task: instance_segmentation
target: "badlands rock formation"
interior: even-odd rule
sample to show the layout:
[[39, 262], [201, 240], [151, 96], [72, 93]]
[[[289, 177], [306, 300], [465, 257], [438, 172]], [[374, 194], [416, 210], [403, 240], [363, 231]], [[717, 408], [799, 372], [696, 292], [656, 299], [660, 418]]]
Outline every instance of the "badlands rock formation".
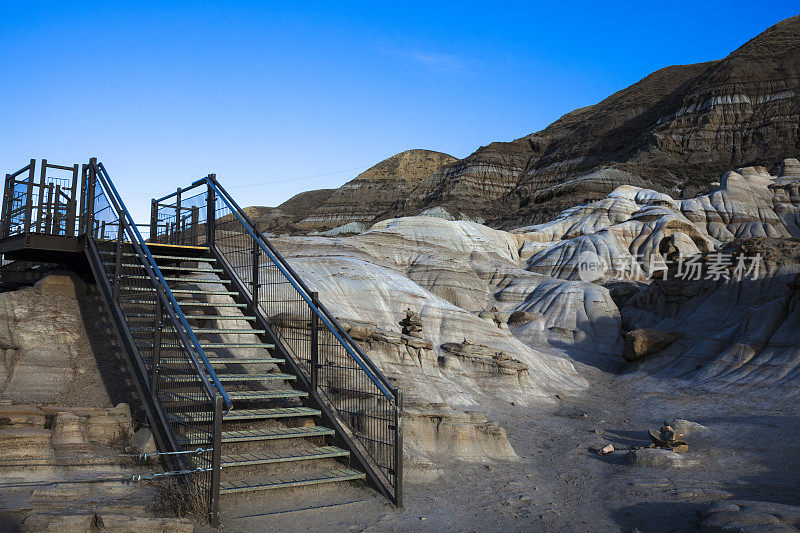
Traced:
[[542, 222], [577, 201], [598, 200], [620, 185], [627, 184], [668, 192], [674, 196], [690, 197], [702, 191], [710, 181], [727, 169], [757, 164], [773, 167], [784, 158], [795, 155], [800, 147], [800, 15], [776, 24], [723, 59], [706, 63], [665, 67], [599, 103], [569, 113], [544, 130], [507, 143], [491, 143], [466, 158], [441, 168], [409, 195], [404, 214], [439, 204], [451, 211], [470, 208], [472, 214], [506, 227], [528, 222]]
[[459, 161], [443, 154], [421, 150], [406, 151], [379, 164], [333, 192], [326, 189], [301, 194], [269, 213], [262, 207], [259, 224], [275, 233], [326, 230], [354, 222], [368, 225], [380, 219], [418, 214], [431, 209], [443, 210], [456, 219], [487, 220], [490, 226], [508, 228], [543, 222], [573, 205], [602, 199], [623, 184], [667, 193], [674, 198], [690, 198], [702, 193], [722, 173], [733, 168], [762, 164], [775, 174], [782, 159], [796, 156], [800, 145], [800, 15], [778, 23], [722, 59], [698, 64], [665, 67], [594, 105], [570, 112], [543, 130], [510, 142], [493, 142]]
[[[574, 368], [575, 361], [607, 369], [618, 369], [715, 388], [797, 384], [800, 347], [793, 332], [797, 320], [797, 275], [800, 271], [799, 176], [795, 176], [797, 160], [785, 160], [780, 175], [770, 175], [764, 167], [748, 167], [725, 173], [709, 193], [681, 200], [653, 190], [623, 185], [601, 200], [567, 209], [552, 221], [507, 232], [470, 222], [431, 217], [409, 217], [380, 221], [366, 232], [350, 237], [283, 237], [273, 241], [389, 376], [406, 389], [410, 404], [427, 413], [445, 408], [466, 412], [478, 409], [484, 396], [521, 404], [581, 390], [587, 384]], [[677, 258], [694, 256], [706, 270], [698, 281], [677, 279]], [[581, 280], [580, 259], [589, 252], [602, 261], [607, 269], [597, 279]], [[406, 335], [407, 309], [418, 314], [422, 330], [417, 336]], [[706, 275], [722, 253], [734, 259], [715, 277]], [[738, 257], [749, 261], [747, 275], [733, 282]], [[625, 366], [626, 359], [640, 362]], [[437, 447], [432, 438], [428, 451]]]
[[269, 230], [314, 231], [329, 230], [343, 225], [355, 223], [370, 225], [390, 211], [422, 181], [443, 165], [457, 160], [445, 153], [417, 149], [399, 153], [373, 166], [336, 190], [323, 190], [301, 193], [269, 212], [254, 213], [260, 226]]

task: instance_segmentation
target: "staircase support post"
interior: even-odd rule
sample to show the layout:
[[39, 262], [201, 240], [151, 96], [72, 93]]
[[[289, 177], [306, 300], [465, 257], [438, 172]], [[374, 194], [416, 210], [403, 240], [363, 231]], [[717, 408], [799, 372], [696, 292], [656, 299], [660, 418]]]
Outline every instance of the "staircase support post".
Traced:
[[211, 476], [209, 520], [213, 527], [219, 527], [219, 504], [220, 488], [221, 466], [221, 440], [223, 409], [223, 400], [221, 395], [214, 394], [212, 450], [212, 465]]
[[319, 379], [319, 317], [316, 311], [318, 299], [318, 292], [312, 292], [310, 294], [313, 306], [311, 309], [311, 319], [310, 324], [311, 330], [310, 343], [311, 341], [310, 352], [310, 381], [312, 392], [316, 393], [318, 389]]

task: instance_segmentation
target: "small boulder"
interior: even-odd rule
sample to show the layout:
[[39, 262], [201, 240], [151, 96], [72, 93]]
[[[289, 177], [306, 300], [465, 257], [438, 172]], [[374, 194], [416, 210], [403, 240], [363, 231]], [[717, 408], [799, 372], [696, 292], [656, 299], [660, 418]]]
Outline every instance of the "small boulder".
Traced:
[[641, 448], [632, 450], [626, 456], [627, 463], [632, 466], [654, 468], [679, 468], [693, 465], [695, 461], [687, 459], [685, 455], [676, 453], [669, 449], [651, 448]]
[[690, 435], [693, 433], [699, 433], [707, 430], [708, 428], [701, 424], [683, 419], [673, 419], [664, 422], [664, 424], [672, 427], [677, 432], [686, 436]]
[[727, 500], [715, 504], [701, 514], [700, 531], [707, 533], [717, 533], [738, 531], [759, 532], [797, 532], [796, 524], [800, 523], [800, 507], [789, 505], [763, 501]]
[[800, 161], [795, 158], [788, 158], [783, 160], [780, 166], [780, 170], [779, 175], [781, 177], [790, 177], [788, 176], [796, 177], [800, 176]]
[[149, 428], [141, 428], [135, 432], [129, 440], [129, 445], [128, 449], [133, 453], [141, 454], [144, 453], [153, 453], [157, 451], [152, 432]]
[[54, 271], [37, 282], [34, 286], [36, 292], [43, 295], [56, 295], [74, 297], [85, 294], [86, 290], [86, 285], [75, 272], [61, 271]]
[[598, 452], [601, 455], [606, 455], [611, 453], [615, 451], [613, 444], [609, 444], [605, 446]]
[[55, 446], [62, 445], [83, 445], [89, 442], [86, 430], [86, 423], [85, 419], [70, 412], [63, 412], [56, 415], [54, 419], [53, 428], [52, 444]]
[[516, 311], [511, 313], [507, 321], [509, 325], [519, 325], [527, 323], [542, 318], [542, 314], [538, 313], [526, 311]]
[[675, 338], [671, 335], [658, 329], [650, 328], [645, 329], [639, 329], [630, 331], [625, 334], [625, 343], [622, 355], [626, 361], [639, 361], [652, 354], [665, 348], [673, 342]]

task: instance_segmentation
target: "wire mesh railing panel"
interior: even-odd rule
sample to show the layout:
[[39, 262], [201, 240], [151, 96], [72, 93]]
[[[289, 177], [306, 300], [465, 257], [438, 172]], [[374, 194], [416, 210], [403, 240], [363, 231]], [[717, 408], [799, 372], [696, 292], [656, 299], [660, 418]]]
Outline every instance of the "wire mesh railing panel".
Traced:
[[78, 166], [68, 167], [58, 165], [48, 164], [46, 160], [42, 160], [39, 173], [36, 172], [36, 161], [32, 159], [29, 165], [12, 174], [7, 174], [4, 190], [1, 236], [6, 237], [23, 233], [34, 233], [72, 237], [77, 235], [78, 216], [77, 211], [77, 196]]
[[199, 193], [191, 188], [184, 193], [179, 192], [153, 204], [153, 217], [150, 230], [152, 242], [190, 246], [201, 246], [206, 245], [207, 191], [201, 189]]

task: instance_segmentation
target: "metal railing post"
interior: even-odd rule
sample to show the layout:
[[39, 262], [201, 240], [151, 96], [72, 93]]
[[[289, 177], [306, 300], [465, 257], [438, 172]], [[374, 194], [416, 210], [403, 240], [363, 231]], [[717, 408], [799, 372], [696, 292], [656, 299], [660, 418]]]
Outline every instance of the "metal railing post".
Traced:
[[27, 233], [31, 231], [32, 212], [32, 197], [35, 173], [35, 159], [31, 159], [27, 186], [26, 201], [26, 207], [25, 212], [23, 232]]
[[402, 418], [403, 406], [403, 393], [401, 389], [397, 389], [395, 396], [394, 426], [395, 436], [394, 458], [395, 464], [395, 504], [398, 508], [403, 506], [403, 422]]
[[113, 296], [115, 302], [119, 302], [119, 291], [121, 274], [122, 254], [123, 224], [122, 220], [119, 220], [118, 231], [116, 246], [116, 251], [114, 277]]
[[44, 201], [46, 182], [47, 159], [43, 159], [41, 163], [40, 175], [39, 192], [36, 226], [36, 232], [47, 232], [47, 228], [42, 229], [42, 223], [44, 219]]
[[159, 241], [157, 241], [158, 205], [154, 198], [151, 202], [150, 230], [150, 241], [155, 243]]
[[198, 229], [199, 221], [199, 206], [191, 206], [191, 245], [199, 245], [199, 233]]
[[178, 186], [177, 191], [175, 207], [175, 227], [172, 244], [180, 244], [180, 237], [179, 233], [181, 230], [181, 195], [182, 189]]
[[252, 297], [253, 307], [257, 308], [259, 304], [259, 289], [260, 285], [259, 276], [260, 248], [259, 243], [255, 240], [253, 241], [252, 258]]
[[155, 313], [152, 366], [151, 370], [152, 378], [151, 388], [154, 398], [157, 394], [158, 376], [158, 371], [160, 364], [163, 322], [163, 307], [162, 298], [163, 290], [160, 284], [156, 290], [155, 301]]
[[71, 237], [77, 235], [76, 221], [77, 199], [77, 188], [79, 165], [75, 164], [73, 167], [73, 173], [70, 191], [70, 198], [68, 201], [67, 212], [66, 216], [67, 236]]
[[81, 170], [81, 183], [79, 192], [80, 198], [78, 220], [78, 236], [85, 234], [86, 212], [86, 197], [88, 186], [88, 165], [84, 164]]
[[223, 398], [219, 395], [214, 395], [212, 450], [212, 462], [210, 496], [210, 512], [209, 521], [213, 527], [219, 527], [219, 501], [220, 489], [221, 467], [221, 440], [223, 409]]
[[[207, 241], [206, 245], [210, 248], [214, 246], [215, 231], [216, 209], [215, 205], [216, 201], [215, 191], [214, 190], [210, 183], [208, 185], [207, 202], [206, 225], [206, 237]], [[211, 181], [215, 178], [215, 174], [209, 174], [207, 179]]]
[[94, 237], [95, 224], [94, 223], [95, 196], [96, 178], [96, 170], [97, 158], [91, 158], [90, 160], [87, 178], [87, 185], [86, 192], [87, 196], [86, 201], [86, 222], [85, 231], [89, 236]]
[[0, 236], [5, 237], [10, 233], [10, 213], [12, 208], [13, 196], [13, 188], [11, 174], [6, 174], [4, 189], [2, 209], [2, 217], [0, 217], [2, 223], [2, 227], [0, 227]]
[[313, 305], [311, 309], [311, 320], [310, 324], [311, 330], [310, 343], [311, 341], [310, 352], [310, 379], [312, 392], [317, 392], [319, 383], [319, 370], [320, 366], [319, 357], [319, 318], [316, 311], [318, 298], [318, 292], [310, 292]]

